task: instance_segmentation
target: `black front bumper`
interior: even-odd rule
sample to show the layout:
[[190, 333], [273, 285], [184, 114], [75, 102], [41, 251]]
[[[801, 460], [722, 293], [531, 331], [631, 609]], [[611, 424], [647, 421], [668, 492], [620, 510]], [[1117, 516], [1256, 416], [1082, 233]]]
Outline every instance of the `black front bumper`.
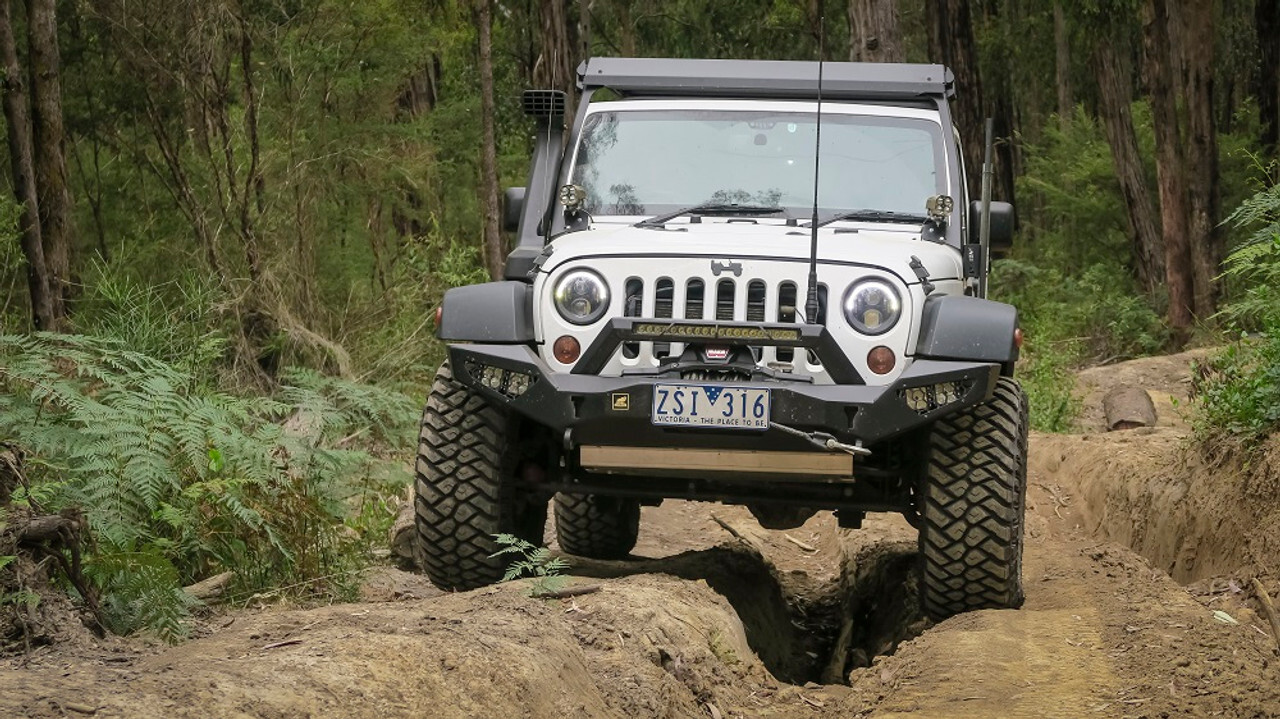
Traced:
[[[657, 427], [650, 422], [654, 384], [683, 382], [678, 374], [650, 374], [604, 377], [588, 374], [554, 373], [529, 345], [450, 345], [449, 354], [454, 378], [499, 403], [558, 433], [568, 447], [585, 444], [795, 451], [813, 451], [813, 443], [782, 430], [739, 430]], [[916, 360], [893, 384], [882, 386], [855, 384], [817, 385], [805, 381], [761, 378], [737, 384], [771, 389], [771, 422], [807, 432], [824, 432], [849, 445], [858, 442], [868, 447], [923, 426], [943, 416], [989, 399], [1001, 369], [996, 363], [929, 360]], [[907, 390], [958, 381], [958, 400], [920, 411], [908, 405]], [[521, 393], [490, 388], [481, 380], [486, 367], [521, 373], [532, 379]]]

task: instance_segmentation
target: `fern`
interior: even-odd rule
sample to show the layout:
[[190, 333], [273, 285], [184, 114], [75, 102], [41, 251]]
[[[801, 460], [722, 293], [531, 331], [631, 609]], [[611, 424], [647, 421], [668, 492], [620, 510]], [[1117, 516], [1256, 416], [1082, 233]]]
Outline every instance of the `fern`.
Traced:
[[[0, 436], [24, 448], [34, 482], [29, 498], [49, 510], [74, 505], [86, 508], [97, 546], [86, 567], [103, 589], [117, 631], [145, 629], [170, 640], [181, 637], [189, 604], [180, 587], [210, 574], [235, 568], [239, 580], [231, 592], [246, 596], [278, 585], [294, 585], [320, 592], [342, 590], [315, 580], [349, 571], [354, 560], [343, 522], [374, 471], [375, 458], [365, 451], [336, 447], [336, 440], [356, 435], [404, 446], [414, 412], [407, 397], [294, 369], [277, 398], [245, 398], [209, 390], [190, 373], [103, 339], [72, 335], [0, 336]], [[320, 418], [320, 433], [304, 437], [285, 432], [278, 423], [298, 408]]]
[[1252, 443], [1280, 428], [1280, 186], [1272, 185], [1243, 203], [1228, 219], [1239, 230], [1251, 230], [1226, 259], [1224, 275], [1235, 297], [1220, 313], [1244, 336], [1249, 332], [1256, 333], [1255, 337], [1235, 343], [1211, 357], [1198, 368], [1195, 389], [1198, 395], [1194, 427], [1203, 436], [1210, 437], [1226, 433]]
[[561, 574], [570, 568], [569, 562], [561, 557], [554, 556], [548, 548], [535, 546], [521, 538], [508, 534], [496, 534], [493, 539], [501, 548], [490, 556], [495, 557], [511, 555], [515, 558], [507, 567], [501, 581], [511, 581], [524, 577], [531, 578], [529, 592], [529, 596], [542, 596], [552, 594], [564, 588], [568, 580]]

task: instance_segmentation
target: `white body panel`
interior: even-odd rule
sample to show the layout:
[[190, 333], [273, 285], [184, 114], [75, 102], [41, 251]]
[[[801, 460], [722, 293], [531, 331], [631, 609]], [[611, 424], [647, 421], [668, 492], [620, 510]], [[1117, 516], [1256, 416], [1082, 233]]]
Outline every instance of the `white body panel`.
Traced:
[[[644, 216], [604, 216], [593, 218], [589, 228], [557, 237], [534, 283], [536, 337], [544, 360], [552, 370], [568, 372], [573, 368], [556, 360], [550, 348], [556, 338], [570, 334], [586, 350], [611, 318], [624, 316], [627, 280], [643, 281], [642, 317], [654, 317], [655, 295], [659, 280], [672, 281], [672, 318], [716, 320], [716, 284], [726, 278], [734, 280], [733, 321], [747, 321], [747, 291], [751, 281], [764, 282], [764, 317], [755, 321], [776, 322], [780, 287], [785, 283], [795, 284], [801, 315], [806, 297], [811, 230], [777, 217], [703, 217], [695, 223], [686, 215], [665, 223], [665, 228], [634, 227]], [[918, 258], [938, 294], [961, 294], [965, 288], [960, 253], [953, 247], [920, 239], [920, 226], [877, 222], [837, 222], [818, 230], [818, 284], [828, 289], [827, 327], [846, 356], [868, 384], [888, 384], [905, 370], [915, 349], [925, 292], [910, 262]], [[840, 305], [850, 285], [866, 278], [880, 278], [893, 286], [902, 300], [902, 318], [886, 333], [872, 336], [859, 333], [848, 322]], [[555, 308], [553, 293], [556, 281], [569, 270], [586, 267], [602, 275], [610, 289], [610, 306], [599, 321], [587, 326], [571, 325]], [[816, 110], [814, 103], [711, 100], [640, 100], [601, 103], [598, 109], [733, 108], [760, 110]], [[619, 348], [600, 375], [617, 377], [627, 370], [656, 368], [660, 362], [652, 342], [639, 343], [632, 357]], [[822, 112], [917, 118], [938, 121], [937, 112], [911, 108], [825, 103]], [[792, 372], [821, 384], [832, 384], [830, 376], [803, 351], [795, 351]], [[889, 346], [899, 359], [892, 371], [884, 375], [873, 374], [867, 366], [868, 351], [879, 345]], [[688, 281], [702, 280], [705, 291], [701, 317], [685, 317]], [[740, 263], [742, 274], [714, 273], [713, 263]], [[762, 348], [761, 366], [778, 362], [778, 348]], [[957, 197], [955, 172], [947, 171], [947, 185]], [[685, 347], [673, 342], [669, 352], [677, 356]]]

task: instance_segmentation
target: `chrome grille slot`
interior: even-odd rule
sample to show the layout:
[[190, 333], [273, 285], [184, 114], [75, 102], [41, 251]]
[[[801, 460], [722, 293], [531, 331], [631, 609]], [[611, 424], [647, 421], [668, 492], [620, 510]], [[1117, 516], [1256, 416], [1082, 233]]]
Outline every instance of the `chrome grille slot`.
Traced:
[[669, 278], [660, 278], [656, 284], [656, 289], [654, 309], [654, 316], [658, 318], [672, 318], [674, 285], [673, 281]]
[[[674, 283], [671, 278], [660, 278], [656, 284], [654, 307], [654, 317], [669, 319], [673, 317]], [[654, 342], [653, 347], [653, 356], [658, 358], [670, 356], [671, 352], [671, 344], [666, 342]]]
[[705, 284], [702, 279], [692, 278], [687, 283], [684, 319], [703, 319], [703, 315]]
[[735, 290], [735, 284], [733, 280], [725, 278], [720, 280], [717, 284], [716, 293], [716, 321], [730, 321], [734, 320]]
[[746, 303], [746, 320], [753, 322], [764, 322], [766, 314], [766, 286], [763, 280], [753, 280], [748, 283]]
[[[626, 281], [625, 286], [624, 317], [642, 317], [644, 304], [643, 299], [644, 282], [638, 278], [631, 278]], [[629, 359], [636, 359], [639, 354], [640, 342], [627, 342], [623, 344], [623, 356]]]
[[[797, 285], [792, 282], [783, 282], [779, 287], [777, 322], [794, 323], [796, 318]], [[777, 350], [777, 360], [783, 362], [791, 362], [794, 358], [794, 348], [780, 347]]]
[[[819, 284], [817, 289], [818, 303], [817, 324], [826, 326], [827, 308], [828, 289], [825, 284]], [[810, 364], [819, 367], [821, 366], [821, 362], [816, 352], [812, 350], [807, 350], [807, 357]]]

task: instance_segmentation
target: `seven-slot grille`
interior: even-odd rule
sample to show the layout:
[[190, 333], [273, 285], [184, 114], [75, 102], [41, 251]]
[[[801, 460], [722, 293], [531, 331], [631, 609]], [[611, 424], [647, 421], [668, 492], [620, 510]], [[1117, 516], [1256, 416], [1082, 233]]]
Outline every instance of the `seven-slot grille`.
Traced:
[[[679, 281], [664, 276], [649, 284], [639, 278], [632, 277], [625, 282], [624, 316], [666, 319], [794, 323], [802, 320], [804, 297], [797, 283], [789, 280], [770, 284], [762, 279], [692, 277]], [[626, 359], [654, 362], [664, 357], [682, 354], [685, 343], [647, 342], [629, 342], [623, 345], [621, 352]], [[764, 365], [773, 362], [792, 363], [796, 357], [794, 348], [753, 347], [758, 363]], [[827, 287], [820, 284], [818, 323], [825, 324]], [[820, 365], [815, 354], [808, 352], [808, 363], [816, 368]]]

